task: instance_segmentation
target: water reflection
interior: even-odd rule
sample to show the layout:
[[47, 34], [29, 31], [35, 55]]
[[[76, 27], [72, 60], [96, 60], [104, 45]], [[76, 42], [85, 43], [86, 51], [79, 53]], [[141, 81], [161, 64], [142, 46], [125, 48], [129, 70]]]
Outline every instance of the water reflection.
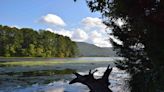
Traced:
[[[71, 85], [67, 84], [69, 83], [69, 80], [66, 80], [69, 79], [76, 77], [73, 75], [69, 76], [71, 77], [66, 76], [67, 78], [67, 79], [62, 79], [58, 81], [55, 81], [46, 85], [33, 84], [31, 87], [21, 87], [13, 90], [13, 92], [87, 92], [89, 91], [88, 87], [79, 83]], [[130, 78], [129, 74], [126, 73], [126, 72], [115, 67], [113, 67], [113, 69], [109, 77], [109, 82], [112, 84], [108, 87], [113, 91], [111, 92], [130, 92], [128, 85], [127, 86], [126, 81]], [[98, 68], [93, 69], [95, 70], [99, 70], [93, 75], [97, 78], [100, 78], [103, 74], [106, 69], [106, 67], [100, 67]], [[86, 72], [78, 72], [81, 74], [88, 74], [88, 71], [84, 71]]]
[[42, 58], [38, 57], [34, 58], [15, 58], [17, 57], [13, 58], [5, 58], [1, 57], [0, 60], [1, 61], [55, 61], [53, 60], [62, 61], [69, 61], [67, 60], [72, 61], [114, 61], [118, 59], [121, 60], [124, 58], [118, 57], [83, 57], [69, 58]]

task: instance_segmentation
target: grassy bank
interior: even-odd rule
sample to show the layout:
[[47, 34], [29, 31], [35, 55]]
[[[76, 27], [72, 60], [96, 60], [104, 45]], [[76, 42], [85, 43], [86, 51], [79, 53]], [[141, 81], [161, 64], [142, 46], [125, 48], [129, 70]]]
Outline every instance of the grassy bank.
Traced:
[[[73, 61], [75, 60], [71, 61], [64, 61], [58, 60], [60, 61], [55, 60], [53, 61], [19, 61], [5, 62], [0, 62], [0, 67], [11, 67], [20, 66], [24, 67], [37, 66], [53, 66], [58, 64], [73, 63], [90, 63], [99, 62], [103, 62], [101, 61]], [[106, 61], [109, 62], [111, 61]]]
[[61, 74], [71, 74], [75, 72], [76, 72], [76, 70], [70, 69], [64, 69], [62, 70], [39, 70], [35, 71], [37, 70], [33, 71], [19, 72], [14, 72], [2, 73], [1, 75], [15, 76], [16, 76], [19, 77], [17, 76], [23, 77], [27, 77], [31, 76], [29, 77], [36, 76], [49, 76]]
[[6, 67], [19, 66], [49, 66], [58, 64], [63, 63], [65, 62], [61, 61], [17, 61], [19, 62], [16, 61], [14, 62], [0, 62], [0, 67]]
[[76, 63], [89, 62], [87, 61], [13, 61], [11, 62], [0, 62], [0, 67], [11, 67], [20, 66], [24, 67], [37, 66], [53, 66], [59, 64], [72, 63]]

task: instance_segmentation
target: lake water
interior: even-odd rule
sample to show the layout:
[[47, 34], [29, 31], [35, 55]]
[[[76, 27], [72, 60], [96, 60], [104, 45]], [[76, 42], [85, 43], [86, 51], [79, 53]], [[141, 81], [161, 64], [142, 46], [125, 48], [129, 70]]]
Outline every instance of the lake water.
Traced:
[[34, 58], [23, 58], [25, 57], [21, 58], [14, 57], [12, 58], [6, 58], [0, 57], [0, 61], [51, 61], [55, 60], [60, 61], [69, 61], [67, 60], [72, 61], [115, 61], [117, 59], [123, 59], [120, 57], [83, 57], [69, 58], [42, 58], [38, 57]]
[[[48, 61], [47, 60], [51, 61], [54, 60], [63, 60], [67, 61], [68, 60], [83, 61], [87, 61], [89, 62], [73, 63], [66, 63], [50, 66], [43, 66], [23, 67], [12, 67], [0, 68], [0, 72], [19, 72], [24, 71], [43, 70], [56, 70], [56, 69], [60, 70], [68, 68], [70, 69], [74, 69], [81, 74], [86, 75], [84, 74], [88, 74], [89, 69], [93, 70], [97, 69], [98, 71], [93, 75], [97, 78], [101, 77], [106, 69], [106, 67], [110, 64], [113, 69], [109, 77], [109, 82], [112, 84], [108, 87], [114, 92], [129, 92], [128, 85], [127, 87], [126, 81], [130, 78], [128, 74], [124, 71], [120, 70], [116, 68], [113, 62], [117, 59], [121, 59], [123, 58], [109, 57], [82, 57], [80, 58], [66, 58], [62, 59], [56, 58], [47, 58], [43, 59], [39, 58], [12, 58], [7, 60], [10, 61], [27, 61], [31, 60], [32, 61], [36, 60], [37, 61], [44, 60]], [[70, 80], [71, 80], [76, 77], [75, 76], [71, 74], [66, 74], [68, 75], [61, 75], [47, 76], [43, 76], [31, 77], [29, 74], [29, 77], [23, 78], [21, 77], [22, 79], [18, 81], [16, 76], [13, 78], [10, 76], [2, 78], [0, 79], [4, 81], [2, 83], [0, 80], [1, 85], [0, 86], [0, 92], [88, 92], [89, 89], [85, 86], [81, 84], [76, 84], [70, 85], [68, 84]], [[41, 81], [46, 80], [48, 79], [52, 79], [54, 80], [47, 84], [42, 84]], [[35, 81], [35, 83], [29, 84], [30, 81]], [[1, 61], [5, 61], [4, 59], [0, 59]]]

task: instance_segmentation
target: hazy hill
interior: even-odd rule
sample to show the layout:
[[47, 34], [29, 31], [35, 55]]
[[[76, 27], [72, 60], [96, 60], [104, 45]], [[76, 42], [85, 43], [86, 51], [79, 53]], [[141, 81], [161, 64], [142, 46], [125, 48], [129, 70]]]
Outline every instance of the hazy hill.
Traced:
[[115, 56], [116, 56], [115, 52], [111, 49], [113, 48], [106, 48], [98, 47], [92, 44], [90, 44], [83, 42], [76, 42], [79, 50], [79, 55], [82, 56], [112, 56], [110, 57]]

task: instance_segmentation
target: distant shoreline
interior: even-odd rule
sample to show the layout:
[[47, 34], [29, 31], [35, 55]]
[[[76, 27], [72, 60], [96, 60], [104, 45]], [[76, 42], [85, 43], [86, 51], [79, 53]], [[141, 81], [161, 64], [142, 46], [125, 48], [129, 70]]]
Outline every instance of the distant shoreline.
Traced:
[[87, 61], [91, 61], [89, 60], [94, 61], [108, 61], [109, 60], [110, 61], [114, 59], [119, 59], [122, 57], [69, 57], [65, 58], [51, 57], [47, 58], [49, 57], [0, 57], [0, 62], [7, 62], [22, 61], [55, 61], [53, 60], [60, 61], [70, 61], [68, 60], [74, 61], [78, 60]]

